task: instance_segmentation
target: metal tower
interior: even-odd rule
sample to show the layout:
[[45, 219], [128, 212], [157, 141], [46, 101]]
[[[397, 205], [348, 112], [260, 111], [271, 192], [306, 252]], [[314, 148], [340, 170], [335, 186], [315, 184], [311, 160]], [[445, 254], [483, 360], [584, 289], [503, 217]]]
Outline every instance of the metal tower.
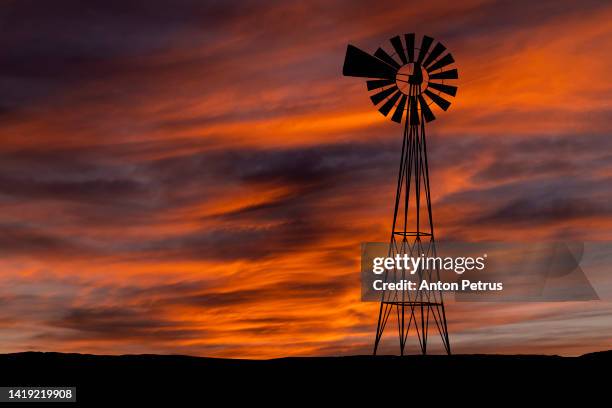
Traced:
[[[386, 116], [395, 108], [391, 120], [400, 123], [404, 120], [403, 138], [389, 251], [389, 256], [402, 255], [415, 256], [437, 256], [431, 202], [426, 142], [425, 123], [436, 119], [429, 105], [434, 104], [446, 111], [451, 104], [441, 94], [456, 96], [457, 87], [444, 82], [458, 78], [457, 70], [448, 68], [455, 61], [450, 53], [443, 54], [447, 48], [439, 42], [431, 49], [434, 39], [424, 35], [420, 47], [415, 47], [415, 34], [406, 34], [403, 41], [398, 35], [390, 40], [392, 51], [388, 52], [381, 48], [371, 55], [351, 45], [347, 49], [343, 70], [343, 75], [370, 78], [366, 83], [368, 91], [375, 91], [371, 96], [372, 102], [379, 107], [379, 111]], [[384, 292], [381, 300], [374, 346], [375, 355], [391, 315], [397, 319], [400, 354], [404, 355], [405, 348], [409, 333], [414, 330], [422, 354], [427, 354], [430, 331], [435, 331], [440, 335], [445, 352], [451, 353], [443, 296], [441, 291], [417, 290], [418, 291]], [[416, 280], [439, 281], [440, 270], [419, 268], [416, 272]], [[405, 269], [391, 271], [385, 274], [385, 281], [395, 281], [407, 278]]]

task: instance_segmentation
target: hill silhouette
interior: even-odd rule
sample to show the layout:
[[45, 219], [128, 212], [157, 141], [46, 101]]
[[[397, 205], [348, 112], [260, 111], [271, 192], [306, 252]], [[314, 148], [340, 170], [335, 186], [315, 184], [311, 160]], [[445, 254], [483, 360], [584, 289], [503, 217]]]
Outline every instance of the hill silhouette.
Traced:
[[117, 403], [121, 400], [138, 401], [184, 400], [188, 398], [201, 401], [223, 401], [230, 403], [280, 402], [284, 405], [308, 402], [344, 402], [386, 401], [405, 395], [414, 398], [426, 396], [452, 398], [455, 393], [476, 392], [499, 392], [508, 399], [518, 392], [552, 392], [575, 390], [578, 383], [596, 382], [612, 362], [612, 350], [575, 357], [532, 355], [464, 355], [442, 356], [367, 356], [284, 358], [268, 360], [247, 360], [208, 358], [173, 355], [123, 355], [119, 356], [30, 352], [0, 355], [0, 386], [77, 386], [77, 402]]

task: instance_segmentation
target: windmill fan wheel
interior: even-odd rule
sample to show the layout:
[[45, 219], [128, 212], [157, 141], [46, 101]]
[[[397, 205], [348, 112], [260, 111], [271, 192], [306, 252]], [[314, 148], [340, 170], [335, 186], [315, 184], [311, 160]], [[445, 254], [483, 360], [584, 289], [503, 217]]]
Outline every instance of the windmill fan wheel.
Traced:
[[370, 99], [383, 115], [388, 116], [392, 111], [391, 120], [400, 123], [409, 117], [411, 125], [418, 124], [422, 120], [429, 122], [436, 118], [431, 108], [432, 104], [445, 111], [450, 107], [449, 97], [456, 97], [457, 87], [451, 83], [458, 78], [458, 71], [454, 66], [455, 60], [443, 44], [428, 36], [423, 36], [420, 46], [415, 47], [415, 33], [410, 33], [403, 36], [395, 36], [389, 40], [390, 45], [386, 50], [380, 47], [372, 55], [352, 45], [348, 44], [343, 69], [343, 75], [348, 76], [366, 78], [367, 90], [371, 92]]

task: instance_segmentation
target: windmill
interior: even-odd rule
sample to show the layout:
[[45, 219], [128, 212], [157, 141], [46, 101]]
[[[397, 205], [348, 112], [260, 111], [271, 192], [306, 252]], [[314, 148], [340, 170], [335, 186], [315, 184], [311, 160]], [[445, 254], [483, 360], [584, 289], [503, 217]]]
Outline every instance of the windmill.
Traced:
[[[425, 131], [425, 124], [434, 120], [433, 105], [445, 111], [451, 106], [448, 98], [456, 96], [457, 88], [451, 81], [458, 79], [457, 69], [453, 67], [454, 59], [443, 44], [428, 36], [423, 36], [419, 46], [415, 46], [415, 33], [390, 38], [390, 47], [377, 49], [372, 55], [352, 45], [348, 45], [343, 68], [343, 75], [368, 79], [366, 85], [373, 103], [384, 116], [391, 114], [391, 120], [403, 124], [403, 140], [389, 250], [389, 256], [436, 256], [436, 250], [431, 202]], [[442, 291], [418, 290], [419, 291], [383, 292], [381, 300], [373, 353], [376, 354], [386, 326], [392, 314], [397, 317], [400, 353], [403, 356], [410, 331], [413, 327], [421, 353], [427, 355], [428, 333], [435, 330], [440, 335], [445, 352], [451, 353]], [[416, 273], [419, 282], [423, 279], [431, 281], [440, 279], [440, 271], [434, 268], [428, 269], [420, 268]], [[390, 270], [385, 276], [385, 280], [405, 279], [406, 270]]]

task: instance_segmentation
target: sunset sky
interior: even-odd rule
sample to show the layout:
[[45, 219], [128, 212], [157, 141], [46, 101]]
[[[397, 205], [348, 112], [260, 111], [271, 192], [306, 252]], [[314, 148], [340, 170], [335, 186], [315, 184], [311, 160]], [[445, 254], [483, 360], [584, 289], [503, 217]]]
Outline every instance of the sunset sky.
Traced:
[[[0, 352], [35, 350], [90, 353], [168, 353], [249, 358], [371, 353], [379, 305], [360, 302], [359, 261], [361, 242], [388, 240], [401, 142], [401, 126], [381, 116], [371, 104], [363, 80], [340, 75], [348, 42], [370, 52], [396, 34], [415, 32], [439, 38], [456, 57], [460, 88], [451, 108], [427, 127], [433, 206], [438, 238], [498, 240], [612, 239], [612, 3], [604, 1], [202, 1], [58, 1], [3, 1], [0, 17]], [[551, 303], [448, 303], [447, 316], [454, 353], [538, 353], [572, 355], [612, 348], [611, 274], [593, 276], [602, 301]], [[382, 351], [395, 352], [394, 332], [385, 343]]]

